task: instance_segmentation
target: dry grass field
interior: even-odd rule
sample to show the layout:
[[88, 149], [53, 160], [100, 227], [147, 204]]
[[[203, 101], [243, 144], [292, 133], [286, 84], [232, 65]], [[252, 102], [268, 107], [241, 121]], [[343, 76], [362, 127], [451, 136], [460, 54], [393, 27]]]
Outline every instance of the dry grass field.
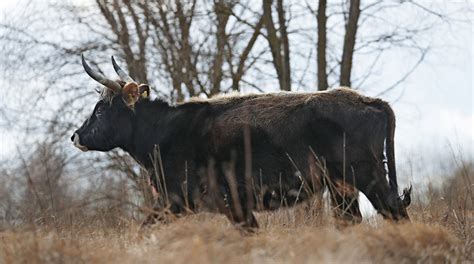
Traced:
[[[410, 222], [396, 223], [384, 220], [379, 216], [365, 217], [361, 224], [353, 225], [334, 220], [328, 201], [322, 202], [316, 198], [293, 207], [270, 212], [262, 212], [255, 214], [261, 228], [254, 233], [247, 233], [233, 226], [224, 216], [205, 212], [188, 215], [165, 224], [159, 224], [142, 230], [140, 226], [145, 208], [137, 205], [126, 207], [134, 200], [128, 195], [130, 189], [119, 183], [114, 190], [109, 182], [106, 189], [109, 196], [114, 195], [120, 199], [93, 200], [94, 194], [97, 190], [74, 202], [66, 203], [67, 195], [57, 196], [56, 211], [48, 209], [30, 211], [31, 207], [35, 207], [34, 199], [28, 196], [19, 204], [10, 205], [25, 212], [8, 221], [4, 218], [0, 228], [0, 263], [474, 263], [474, 203], [473, 199], [474, 167], [471, 162], [459, 162], [457, 168], [446, 173], [443, 184], [436, 188], [428, 186], [424, 192], [415, 192], [412, 203], [409, 208]], [[59, 202], [66, 204], [65, 211], [61, 209]], [[55, 198], [46, 194], [44, 201]]]
[[419, 262], [436, 263], [470, 263], [474, 262], [473, 243], [473, 211], [460, 208], [449, 208], [440, 204], [426, 206], [416, 205], [412, 206], [410, 211], [412, 223], [393, 224], [375, 217], [359, 225], [351, 226], [344, 226], [333, 221], [329, 214], [314, 210], [308, 204], [275, 212], [261, 213], [257, 215], [261, 228], [255, 234], [246, 234], [231, 226], [225, 218], [219, 215], [204, 213], [186, 216], [166, 225], [156, 226], [148, 230], [140, 231], [138, 224], [121, 221], [111, 228], [101, 221], [52, 228], [40, 227], [21, 228], [14, 230], [5, 230], [0, 233], [0, 262], [5, 263], [254, 263], [411, 263]]

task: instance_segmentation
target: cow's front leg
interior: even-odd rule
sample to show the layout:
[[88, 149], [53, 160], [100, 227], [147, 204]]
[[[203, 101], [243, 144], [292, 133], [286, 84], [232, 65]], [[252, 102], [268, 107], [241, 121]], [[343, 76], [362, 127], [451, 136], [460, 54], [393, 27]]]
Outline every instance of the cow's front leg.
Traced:
[[151, 211], [142, 223], [142, 227], [148, 227], [158, 223], [167, 224], [172, 222], [178, 218], [183, 216], [186, 212], [190, 211], [184, 208], [182, 199], [183, 198], [173, 193], [169, 193], [169, 197], [165, 198], [158, 196], [153, 207]]
[[252, 211], [252, 207], [247, 200], [245, 190], [240, 189], [240, 193], [232, 197], [231, 193], [224, 193], [225, 208], [219, 208], [219, 211], [224, 214], [225, 214], [232, 224], [246, 232], [250, 233], [254, 233], [259, 227], [258, 223]]
[[158, 223], [167, 224], [173, 221], [178, 218], [180, 214], [173, 213], [172, 211], [167, 208], [153, 208], [152, 212], [150, 212], [142, 223], [141, 227], [148, 227]]
[[193, 211], [191, 204], [192, 198], [187, 191], [184, 191], [182, 184], [179, 180], [172, 178], [166, 179], [166, 186], [160, 181], [161, 177], [152, 171], [148, 179], [152, 190], [154, 204], [151, 210], [147, 210], [148, 215], [142, 223], [142, 227], [150, 226], [158, 223], [167, 224], [188, 213]]

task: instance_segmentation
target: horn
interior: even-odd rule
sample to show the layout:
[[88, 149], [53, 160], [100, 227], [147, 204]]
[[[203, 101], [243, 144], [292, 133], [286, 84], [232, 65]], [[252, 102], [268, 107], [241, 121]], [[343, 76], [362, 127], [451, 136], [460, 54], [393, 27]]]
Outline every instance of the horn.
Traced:
[[114, 58], [114, 56], [111, 56], [112, 63], [114, 68], [116, 72], [122, 80], [128, 83], [133, 82], [135, 82], [126, 72], [119, 67]]
[[92, 70], [88, 64], [86, 62], [83, 54], [81, 54], [82, 64], [86, 72], [91, 78], [100, 83], [106, 87], [114, 91], [119, 91], [121, 90], [121, 86], [116, 82], [112, 80], [108, 79], [101, 74]]
[[411, 197], [412, 185], [410, 184], [409, 188], [405, 188], [403, 191], [403, 204], [406, 208], [407, 207], [410, 205], [411, 201]]

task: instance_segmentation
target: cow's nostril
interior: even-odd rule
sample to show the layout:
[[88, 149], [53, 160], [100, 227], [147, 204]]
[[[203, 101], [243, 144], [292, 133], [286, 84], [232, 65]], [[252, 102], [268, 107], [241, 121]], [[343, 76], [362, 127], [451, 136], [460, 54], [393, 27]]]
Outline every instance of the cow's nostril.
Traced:
[[71, 137], [71, 141], [74, 142], [74, 139], [75, 135], [74, 133]]

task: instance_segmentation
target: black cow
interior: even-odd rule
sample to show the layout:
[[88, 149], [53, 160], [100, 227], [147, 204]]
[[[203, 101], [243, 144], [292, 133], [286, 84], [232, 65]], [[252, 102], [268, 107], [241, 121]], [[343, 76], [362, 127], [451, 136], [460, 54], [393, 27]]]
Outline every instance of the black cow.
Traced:
[[[358, 189], [365, 194], [378, 212], [386, 218], [397, 220], [409, 218], [406, 209], [410, 202], [410, 189], [405, 189], [403, 199], [399, 196], [395, 170], [394, 147], [395, 120], [393, 111], [387, 103], [381, 100], [363, 96], [347, 88], [341, 88], [315, 93], [277, 93], [224, 96], [203, 100], [198, 99], [172, 106], [161, 100], [149, 100], [150, 88], [145, 84], [138, 84], [119, 68], [112, 57], [113, 66], [122, 80], [113, 81], [92, 70], [82, 56], [82, 63], [89, 76], [105, 86], [103, 94], [92, 114], [71, 138], [75, 146], [84, 151], [90, 150], [107, 151], [117, 147], [126, 151], [149, 172], [154, 188], [167, 197], [169, 211], [177, 215], [186, 210], [195, 210], [198, 198], [205, 197], [204, 201], [226, 215], [232, 222], [247, 228], [259, 227], [252, 212], [260, 204], [260, 208], [272, 209], [302, 201], [321, 191], [326, 185], [330, 192], [337, 216], [357, 222], [361, 220], [357, 197]], [[384, 163], [385, 158], [384, 151], [387, 157], [387, 169]]]

